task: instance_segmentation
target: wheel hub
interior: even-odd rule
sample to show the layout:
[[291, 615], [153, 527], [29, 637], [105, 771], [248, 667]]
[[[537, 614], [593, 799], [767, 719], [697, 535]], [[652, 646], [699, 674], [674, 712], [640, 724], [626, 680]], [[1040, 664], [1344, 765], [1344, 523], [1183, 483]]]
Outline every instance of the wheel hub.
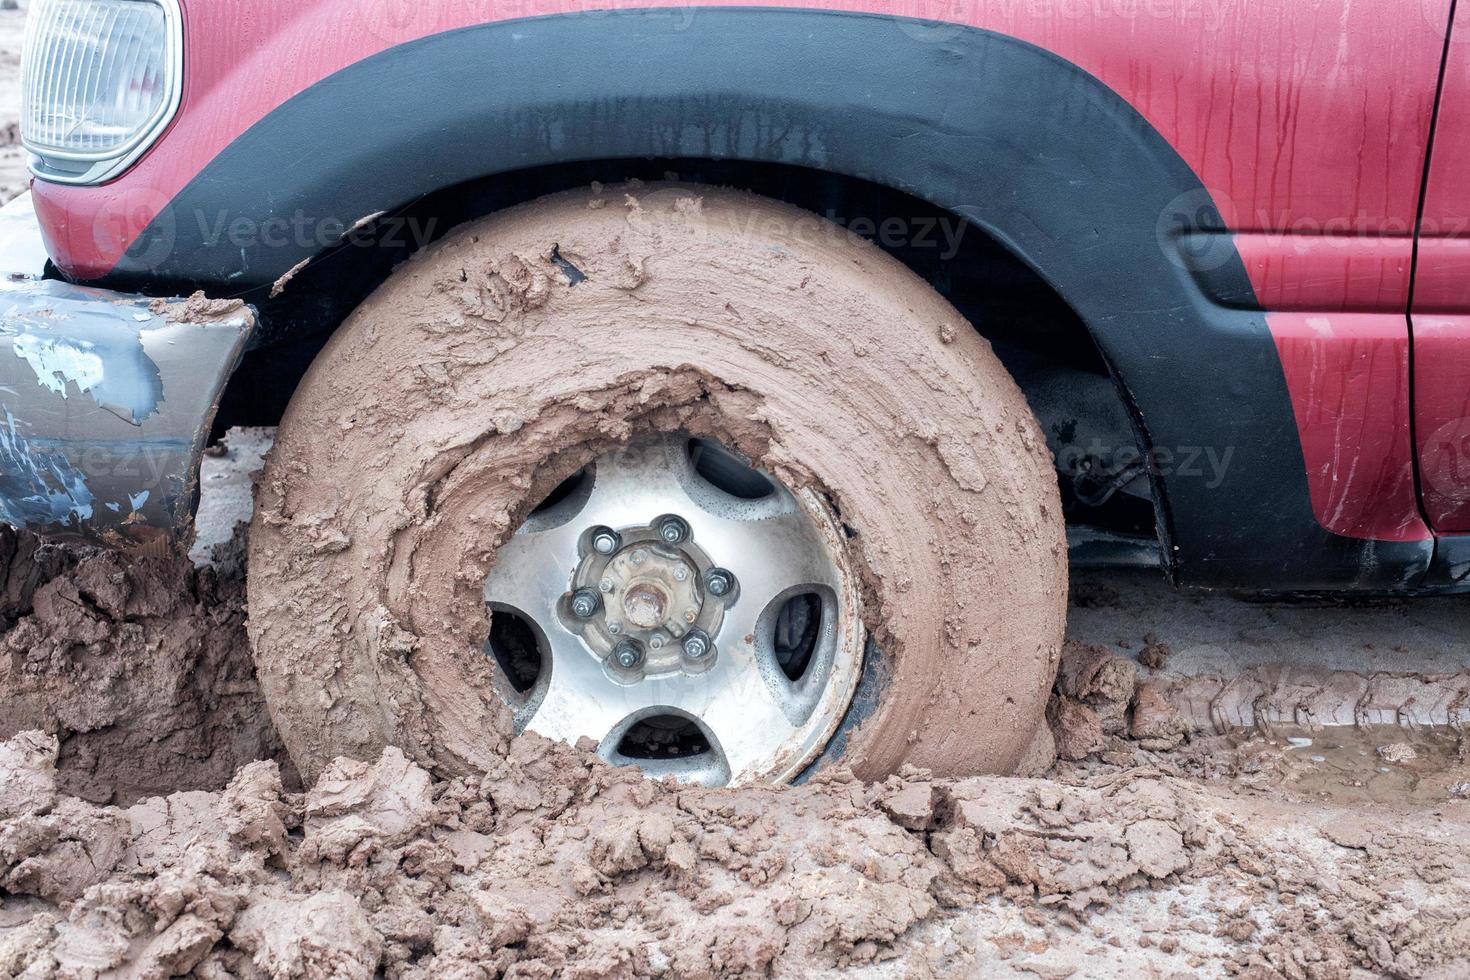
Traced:
[[[686, 527], [681, 517], [666, 515], [644, 525], [614, 531], [622, 547], [610, 555], [601, 553], [596, 545], [608, 537], [608, 528], [593, 527], [584, 534], [587, 546], [572, 573], [573, 590], [563, 619], [566, 626], [582, 638], [590, 655], [601, 660], [619, 683], [634, 683], [646, 677], [680, 672], [695, 673], [707, 671], [716, 658], [714, 649], [699, 651], [697, 656], [689, 657], [680, 641], [693, 632], [713, 637], [719, 633], [731, 595], [714, 597], [703, 587], [704, 573], [716, 567], [685, 531], [678, 545], [670, 545], [667, 531], [674, 521]], [[636, 642], [644, 654], [632, 668], [612, 656], [622, 642]], [[594, 587], [601, 600], [594, 612], [584, 616], [576, 600]]]
[[[608, 454], [561, 487], [500, 548], [484, 594], [493, 617], [491, 650], [501, 667], [495, 686], [514, 711], [518, 727], [572, 743], [590, 737], [608, 761], [707, 785], [792, 778], [820, 753], [845, 714], [861, 672], [863, 637], [857, 590], [842, 529], [821, 496], [808, 490], [797, 496], [716, 446], [676, 435], [657, 437]], [[495, 624], [502, 613], [515, 616], [518, 640], [496, 649]], [[799, 604], [809, 628], [791, 629], [790, 602]], [[540, 668], [526, 676], [527, 647]], [[801, 651], [790, 649], [796, 635], [805, 637]]]

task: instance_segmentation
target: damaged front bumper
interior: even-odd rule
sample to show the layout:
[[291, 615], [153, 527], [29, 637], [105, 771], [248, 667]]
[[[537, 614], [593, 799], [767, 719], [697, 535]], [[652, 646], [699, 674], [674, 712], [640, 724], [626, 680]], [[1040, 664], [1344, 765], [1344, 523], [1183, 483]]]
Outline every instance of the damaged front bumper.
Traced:
[[161, 300], [94, 289], [42, 278], [47, 260], [28, 193], [0, 209], [0, 522], [52, 535], [86, 538], [117, 546], [145, 546], [189, 526], [196, 501], [200, 459], [224, 385], [237, 364], [254, 323], [254, 313], [240, 301], [211, 301], [198, 294], [187, 300]]

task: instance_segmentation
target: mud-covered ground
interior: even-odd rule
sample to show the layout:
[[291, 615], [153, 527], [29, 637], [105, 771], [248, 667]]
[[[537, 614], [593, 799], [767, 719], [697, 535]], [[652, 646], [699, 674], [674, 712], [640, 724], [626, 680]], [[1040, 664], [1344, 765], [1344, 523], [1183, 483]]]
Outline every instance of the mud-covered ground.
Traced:
[[[227, 538], [265, 444], [260, 433], [239, 432], [208, 466], [201, 561], [213, 536], [215, 565], [59, 551], [12, 535], [0, 551], [0, 839], [0, 976], [495, 976], [514, 967], [516, 976], [1088, 976], [1470, 976], [1470, 748], [1459, 733], [1470, 699], [1464, 656], [1470, 629], [1460, 601], [1305, 607], [1174, 595], [1149, 575], [1075, 574], [1070, 634], [1050, 713], [1061, 760], [1022, 777], [935, 781], [916, 771], [874, 786], [836, 776], [788, 790], [703, 791], [652, 783], [531, 736], [487, 776], [441, 781], [392, 750], [372, 764], [342, 761], [305, 792], [281, 751], [249, 669], [238, 542]], [[1244, 718], [1253, 726], [1217, 735], [1212, 725]], [[1321, 728], [1322, 716], [1346, 710], [1349, 725]]]

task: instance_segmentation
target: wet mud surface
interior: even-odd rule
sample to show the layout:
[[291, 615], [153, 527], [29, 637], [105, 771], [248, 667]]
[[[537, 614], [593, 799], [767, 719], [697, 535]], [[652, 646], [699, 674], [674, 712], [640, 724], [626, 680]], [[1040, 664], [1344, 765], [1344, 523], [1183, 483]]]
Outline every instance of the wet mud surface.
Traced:
[[584, 752], [525, 736], [488, 775], [440, 779], [390, 748], [372, 763], [339, 760], [304, 792], [281, 751], [248, 669], [236, 541], [206, 571], [182, 561], [79, 554], [11, 536], [0, 586], [0, 691], [0, 977], [195, 976], [647, 976], [1465, 976], [1470, 970], [1470, 766], [1464, 736], [1453, 728], [1260, 726], [1219, 735], [1193, 724], [1141, 661], [1181, 656], [1140, 640], [1130, 652], [1073, 640], [1064, 651], [1050, 713], [1059, 762], [1032, 758], [1027, 778], [933, 779], [919, 769], [870, 785], [838, 772], [793, 789], [692, 790], [607, 767]]
[[43, 730], [58, 738], [61, 792], [97, 803], [129, 803], [143, 796], [183, 789], [222, 787], [239, 765], [257, 758], [286, 757], [258, 689], [245, 632], [244, 580], [238, 545], [221, 550], [219, 567], [200, 569], [178, 558], [131, 558], [116, 552], [67, 550], [0, 527], [0, 738], [28, 729]]

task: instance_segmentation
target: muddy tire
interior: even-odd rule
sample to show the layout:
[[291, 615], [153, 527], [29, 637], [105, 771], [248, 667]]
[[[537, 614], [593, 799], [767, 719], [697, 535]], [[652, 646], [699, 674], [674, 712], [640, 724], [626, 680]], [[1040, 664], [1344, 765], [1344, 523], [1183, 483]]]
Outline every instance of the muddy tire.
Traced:
[[946, 774], [1006, 772], [1018, 762], [1041, 721], [1063, 634], [1066, 553], [1057, 487], [1043, 438], [1019, 390], [987, 346], [954, 309], [899, 263], [804, 212], [740, 193], [674, 184], [564, 193], [469, 224], [402, 267], [339, 330], [295, 393], [265, 473], [250, 539], [250, 631], [273, 716], [296, 763], [309, 781], [336, 755], [372, 760], [387, 743], [446, 773], [485, 770], [508, 751], [516, 720], [485, 652], [490, 623], [484, 588], [500, 548], [546, 496], [592, 461], [650, 433], [687, 433], [728, 446], [792, 490], [825, 500], [840, 523], [868, 642], [859, 686], [818, 764], [839, 760], [871, 779], [910, 763]]

